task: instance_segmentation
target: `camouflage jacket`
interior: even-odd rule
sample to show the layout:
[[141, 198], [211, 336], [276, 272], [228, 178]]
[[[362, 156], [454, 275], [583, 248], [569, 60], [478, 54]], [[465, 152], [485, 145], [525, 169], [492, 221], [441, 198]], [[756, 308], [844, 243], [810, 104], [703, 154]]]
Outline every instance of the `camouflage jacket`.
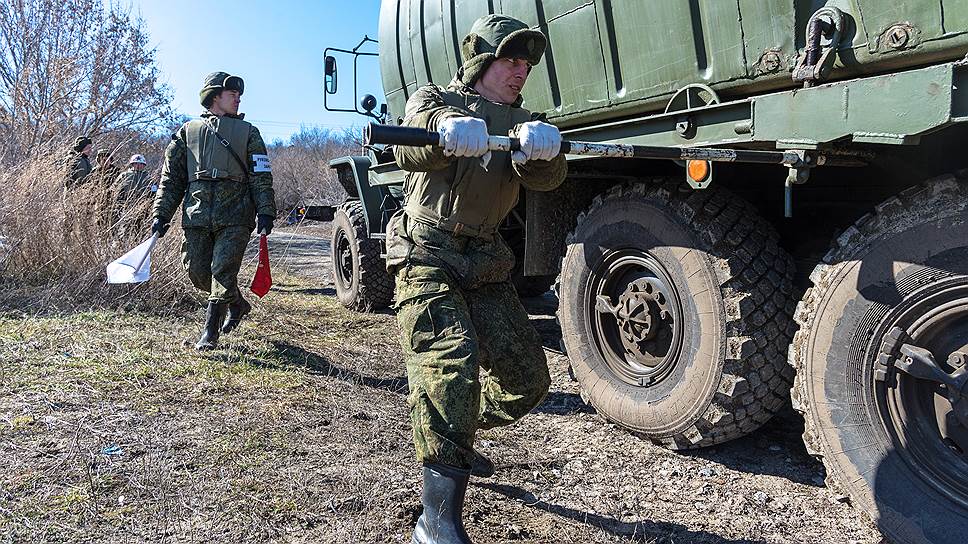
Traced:
[[[246, 156], [241, 158], [248, 163], [248, 182], [216, 181], [205, 179], [191, 180], [188, 170], [188, 148], [186, 142], [185, 124], [173, 136], [165, 152], [164, 164], [153, 210], [153, 216], [169, 223], [180, 204], [183, 210], [182, 227], [216, 229], [232, 226], [247, 226], [254, 229], [256, 214], [276, 215], [271, 172], [262, 165], [258, 168], [252, 156], [267, 156], [266, 146], [257, 128], [252, 125], [249, 133]], [[203, 119], [211, 118], [213, 114], [207, 112], [202, 115]]]
[[70, 168], [69, 176], [65, 183], [69, 187], [73, 187], [82, 184], [91, 173], [93, 169], [90, 161], [88, 157], [81, 153], [77, 153], [73, 159]]
[[152, 188], [152, 184], [148, 172], [128, 169], [119, 174], [115, 183], [118, 188], [118, 200], [139, 199], [153, 197], [157, 187]]
[[[398, 166], [409, 172], [405, 185], [407, 215], [416, 220], [452, 232], [473, 236], [493, 234], [517, 202], [521, 186], [534, 191], [550, 191], [561, 185], [567, 172], [565, 157], [559, 156], [550, 161], [530, 161], [521, 165], [512, 163], [509, 152], [493, 152], [486, 170], [479, 159], [446, 157], [440, 147], [397, 147], [393, 150]], [[408, 100], [404, 125], [437, 131], [441, 121], [449, 117], [472, 116], [486, 120], [490, 134], [504, 136], [515, 133], [520, 124], [542, 118], [520, 107], [521, 97], [515, 104], [507, 105], [489, 101], [461, 81], [459, 73], [446, 89], [431, 84], [420, 88]]]
[[[395, 214], [387, 228], [387, 268], [392, 272], [405, 263], [440, 267], [447, 271], [462, 289], [477, 289], [483, 284], [507, 281], [515, 261], [514, 254], [496, 231], [518, 200], [521, 186], [534, 191], [550, 191], [561, 185], [567, 173], [565, 157], [559, 156], [550, 161], [530, 161], [522, 165], [512, 163], [509, 152], [493, 152], [486, 170], [478, 158], [445, 157], [439, 147], [400, 147], [393, 149], [399, 167], [408, 171], [405, 187], [405, 214]], [[459, 74], [446, 89], [433, 85], [423, 86], [408, 100], [405, 125], [436, 131], [441, 121], [452, 116], [474, 116], [485, 120], [491, 135], [513, 135], [521, 123], [541, 118], [520, 107], [521, 99], [510, 106], [489, 101], [461, 82]]]

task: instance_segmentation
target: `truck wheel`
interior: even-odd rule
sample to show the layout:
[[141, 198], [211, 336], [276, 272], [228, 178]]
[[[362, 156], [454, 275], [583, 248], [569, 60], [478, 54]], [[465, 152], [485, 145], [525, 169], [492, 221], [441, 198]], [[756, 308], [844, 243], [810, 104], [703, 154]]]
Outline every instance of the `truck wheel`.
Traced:
[[806, 416], [805, 442], [810, 452], [821, 458], [827, 470], [829, 485], [869, 513], [889, 540], [899, 543], [956, 544], [968, 540], [968, 336], [968, 180], [949, 176], [908, 190], [878, 206], [841, 235], [810, 277], [814, 284], [797, 307], [796, 320], [801, 326], [789, 353], [797, 372], [793, 405]]
[[656, 185], [642, 182], [613, 188], [605, 195], [597, 197], [568, 239], [559, 282], [559, 315], [565, 347], [583, 395], [604, 417], [674, 450], [709, 446], [741, 436], [761, 426], [785, 403], [794, 375], [786, 360], [786, 350], [793, 332], [792, 259], [778, 246], [776, 233], [746, 202], [720, 188], [694, 191], [675, 181]]
[[363, 204], [359, 201], [347, 201], [335, 213], [331, 244], [333, 279], [338, 299], [347, 308], [358, 311], [367, 312], [387, 308], [392, 301], [394, 286], [393, 279], [386, 270], [384, 261], [381, 255], [381, 245], [379, 241], [368, 238], [365, 224]]

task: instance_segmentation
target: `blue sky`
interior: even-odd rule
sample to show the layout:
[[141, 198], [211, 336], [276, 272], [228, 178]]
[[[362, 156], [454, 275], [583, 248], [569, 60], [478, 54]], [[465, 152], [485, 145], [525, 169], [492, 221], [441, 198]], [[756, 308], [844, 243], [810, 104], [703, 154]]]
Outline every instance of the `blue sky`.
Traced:
[[[207, 0], [133, 0], [132, 9], [144, 19], [152, 42], [157, 48], [157, 57], [164, 79], [174, 90], [174, 107], [181, 113], [196, 116], [203, 110], [198, 101], [198, 92], [205, 75], [219, 69], [244, 78], [246, 86], [240, 110], [259, 128], [267, 142], [277, 139], [286, 140], [303, 125], [336, 128], [365, 124], [366, 118], [355, 114], [326, 112], [323, 107], [323, 52], [326, 47], [353, 49], [366, 34], [376, 40], [378, 31], [379, 0], [355, 0], [351, 2], [332, 0], [305, 1]], [[359, 93], [373, 93], [383, 103], [377, 59], [372, 58], [360, 62]], [[352, 108], [352, 57], [339, 57], [339, 104]]]

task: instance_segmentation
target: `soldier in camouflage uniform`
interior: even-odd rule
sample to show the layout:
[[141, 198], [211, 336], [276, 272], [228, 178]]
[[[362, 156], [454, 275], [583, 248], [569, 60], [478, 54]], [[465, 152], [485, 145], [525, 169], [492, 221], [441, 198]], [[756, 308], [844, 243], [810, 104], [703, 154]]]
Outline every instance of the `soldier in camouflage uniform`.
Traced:
[[95, 163], [90, 177], [96, 182], [99, 187], [107, 188], [117, 177], [120, 173], [120, 169], [115, 165], [112, 153], [107, 149], [100, 149], [96, 152], [95, 159]]
[[64, 184], [67, 189], [71, 189], [84, 183], [91, 174], [93, 170], [89, 155], [93, 145], [92, 140], [85, 136], [79, 136], [74, 140], [73, 149], [75, 153], [71, 162], [69, 176]]
[[178, 207], [182, 205], [182, 224], [184, 235], [182, 246], [183, 263], [193, 284], [209, 295], [205, 327], [195, 349], [208, 350], [216, 348], [220, 334], [234, 329], [251, 308], [238, 289], [238, 275], [245, 249], [254, 227], [260, 233], [270, 234], [276, 214], [271, 169], [265, 144], [257, 128], [244, 120], [238, 109], [244, 86], [242, 78], [216, 71], [206, 77], [200, 95], [201, 103], [206, 109], [201, 118], [184, 124], [173, 137], [167, 148], [159, 188], [154, 202], [152, 232], [164, 236]]
[[[515, 256], [496, 230], [518, 201], [521, 187], [542, 192], [557, 188], [566, 176], [566, 162], [559, 152], [561, 138], [557, 129], [521, 107], [521, 90], [533, 65], [539, 63], [546, 44], [544, 35], [509, 17], [491, 14], [476, 21], [461, 47], [463, 65], [447, 88], [429, 84], [416, 91], [408, 100], [404, 125], [436, 131], [441, 135], [442, 147], [396, 147], [394, 152], [398, 165], [407, 172], [404, 211], [393, 218], [388, 229], [388, 267], [396, 276], [398, 317], [410, 388], [409, 403], [417, 457], [424, 465], [423, 513], [412, 535], [415, 543], [469, 542], [460, 517], [464, 494], [470, 474], [487, 477], [493, 473], [493, 464], [472, 448], [476, 431], [510, 424], [525, 415], [545, 397], [551, 380], [541, 342], [509, 279]], [[487, 135], [517, 136], [522, 143], [520, 152], [487, 152]]]
[[119, 202], [137, 201], [146, 198], [153, 198], [157, 189], [157, 185], [153, 184], [148, 173], [145, 169], [147, 164], [144, 155], [136, 154], [130, 158], [127, 169], [119, 174], [115, 183], [118, 189], [118, 198]]

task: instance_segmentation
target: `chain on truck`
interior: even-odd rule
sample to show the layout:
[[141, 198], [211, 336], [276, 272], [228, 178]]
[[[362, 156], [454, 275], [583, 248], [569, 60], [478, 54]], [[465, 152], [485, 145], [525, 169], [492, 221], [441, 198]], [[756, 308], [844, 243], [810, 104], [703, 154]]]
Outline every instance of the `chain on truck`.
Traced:
[[[569, 180], [553, 193], [525, 193], [501, 231], [518, 258], [513, 281], [523, 296], [555, 289], [563, 346], [582, 395], [603, 417], [673, 450], [710, 447], [755, 431], [789, 402], [805, 417], [805, 447], [825, 463], [828, 485], [870, 514], [888, 539], [901, 543], [962, 543], [968, 537], [968, 135], [968, 3], [958, 0], [912, 0], [885, 4], [882, 0], [632, 1], [505, 0], [467, 3], [383, 0], [378, 41], [366, 37], [356, 48], [325, 50], [325, 107], [372, 117], [365, 154], [331, 161], [349, 198], [336, 213], [332, 243], [334, 279], [339, 300], [349, 308], [369, 312], [391, 304], [394, 285], [381, 260], [386, 220], [401, 207], [404, 175], [386, 144], [433, 145], [435, 136], [398, 127], [407, 98], [424, 83], [447, 84], [459, 66], [459, 41], [474, 20], [489, 11], [507, 13], [541, 30], [550, 38], [545, 62], [535, 68], [524, 91], [527, 109], [542, 112], [562, 130], [569, 161]], [[357, 60], [378, 56], [386, 103], [368, 94], [354, 108], [336, 106], [338, 58], [353, 62], [355, 97]], [[492, 138], [491, 146], [514, 146], [512, 139]]]

